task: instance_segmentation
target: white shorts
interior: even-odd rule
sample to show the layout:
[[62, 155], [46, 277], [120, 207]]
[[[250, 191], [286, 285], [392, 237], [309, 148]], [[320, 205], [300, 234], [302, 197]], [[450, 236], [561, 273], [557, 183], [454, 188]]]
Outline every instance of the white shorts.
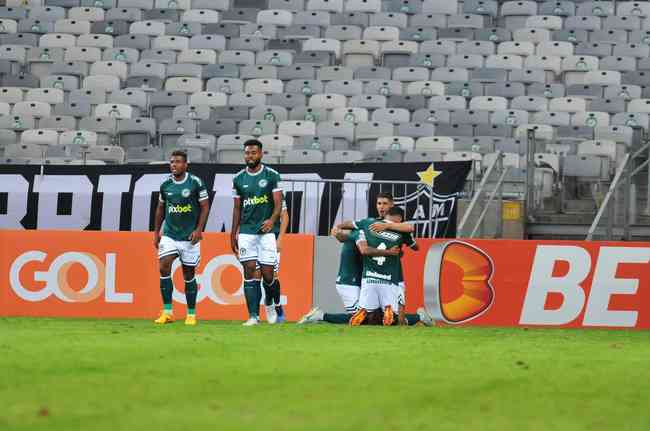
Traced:
[[383, 310], [385, 307], [390, 306], [396, 313], [399, 305], [398, 294], [399, 287], [397, 285], [390, 283], [372, 279], [362, 279], [359, 301], [359, 307], [369, 311], [379, 308]]
[[400, 282], [396, 287], [397, 287], [398, 301], [399, 305], [405, 306], [405, 284], [404, 282]]
[[[276, 263], [274, 267], [274, 273], [278, 274], [279, 273], [280, 257], [280, 253], [277, 253], [277, 259]], [[257, 262], [256, 265], [256, 270], [260, 270], [261, 268], [259, 262]]]
[[166, 236], [162, 236], [159, 245], [158, 255], [159, 259], [166, 256], [175, 255], [179, 256], [181, 263], [186, 266], [190, 266], [194, 267], [198, 265], [200, 261], [200, 242], [194, 245], [189, 241], [178, 241]]
[[254, 260], [258, 261], [260, 265], [268, 265], [275, 266], [278, 260], [277, 253], [276, 239], [274, 233], [258, 234], [241, 234], [240, 232], [238, 241], [239, 251], [239, 258], [241, 262], [253, 261]]
[[336, 284], [336, 288], [339, 295], [345, 307], [346, 313], [351, 314], [355, 313], [359, 307], [360, 288], [359, 286], [340, 284]]

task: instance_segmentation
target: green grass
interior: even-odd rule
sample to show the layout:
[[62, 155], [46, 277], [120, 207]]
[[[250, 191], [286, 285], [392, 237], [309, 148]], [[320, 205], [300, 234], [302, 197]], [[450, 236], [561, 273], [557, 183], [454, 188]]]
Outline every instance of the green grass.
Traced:
[[193, 329], [178, 323], [159, 328], [146, 321], [0, 318], [0, 430], [307, 430], [311, 431], [364, 430], [650, 430], [650, 333], [625, 331], [461, 328], [392, 328], [319, 325], [242, 328], [239, 323], [203, 322]]

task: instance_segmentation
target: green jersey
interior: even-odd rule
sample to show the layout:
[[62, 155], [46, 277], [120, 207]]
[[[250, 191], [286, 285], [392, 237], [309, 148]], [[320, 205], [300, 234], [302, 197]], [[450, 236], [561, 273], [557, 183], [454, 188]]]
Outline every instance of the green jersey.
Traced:
[[194, 175], [186, 172], [185, 176], [182, 180], [178, 181], [171, 175], [161, 184], [159, 194], [159, 201], [164, 204], [165, 217], [162, 232], [163, 235], [178, 241], [189, 241], [190, 236], [196, 228], [200, 212], [200, 202], [208, 199], [208, 192], [203, 181]]
[[260, 230], [263, 223], [271, 217], [274, 209], [274, 204], [273, 193], [277, 191], [282, 191], [279, 187], [280, 177], [279, 173], [273, 169], [265, 165], [261, 165], [260, 170], [255, 173], [250, 173], [246, 168], [237, 173], [233, 179], [233, 197], [239, 198], [241, 211], [240, 216], [240, 233], [247, 234], [261, 234]]
[[[401, 262], [399, 256], [383, 256], [379, 257], [363, 256], [363, 278], [377, 280], [392, 284], [397, 284], [401, 281]], [[374, 232], [369, 229], [370, 225], [374, 223], [387, 223], [386, 221], [369, 218], [354, 222], [355, 227], [359, 229], [359, 238], [357, 242], [366, 241], [369, 247], [384, 250], [407, 243], [402, 233], [389, 231]]]
[[[405, 239], [405, 243], [407, 246], [412, 248], [416, 243], [415, 239], [411, 233], [406, 234], [402, 233]], [[401, 263], [401, 258], [400, 261], [400, 268], [398, 280], [398, 284], [404, 281], [403, 274], [403, 269]]]
[[353, 286], [360, 286], [363, 269], [363, 264], [361, 256], [356, 245], [356, 243], [359, 237], [359, 230], [351, 230], [349, 237], [343, 242], [341, 250], [339, 268], [336, 283], [339, 284]]

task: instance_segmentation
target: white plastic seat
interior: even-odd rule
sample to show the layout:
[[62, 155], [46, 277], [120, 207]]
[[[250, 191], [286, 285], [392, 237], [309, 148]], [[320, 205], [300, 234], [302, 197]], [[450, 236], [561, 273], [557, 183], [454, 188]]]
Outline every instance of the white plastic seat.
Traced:
[[323, 38], [319, 39], [308, 39], [303, 42], [303, 51], [313, 51], [317, 52], [319, 51], [332, 53], [338, 60], [341, 56], [341, 42], [337, 40], [333, 39], [326, 39]]
[[555, 98], [551, 99], [549, 103], [549, 111], [570, 112], [575, 112], [586, 111], [586, 100], [578, 97], [570, 97], [565, 97]]
[[59, 134], [56, 130], [34, 129], [22, 131], [20, 142], [21, 144], [32, 145], [36, 145], [45, 147], [49, 145], [58, 145], [59, 141]]
[[278, 130], [278, 134], [296, 137], [301, 136], [312, 136], [316, 135], [316, 123], [309, 121], [285, 121], [280, 124]]
[[439, 81], [415, 81], [407, 83], [406, 94], [411, 95], [423, 95], [427, 97], [436, 96], [441, 96], [445, 94], [445, 87], [443, 83]]
[[218, 23], [220, 20], [220, 12], [214, 10], [204, 9], [192, 9], [184, 12], [181, 17], [181, 22], [191, 22], [203, 24], [209, 24]]
[[572, 121], [573, 126], [585, 126], [594, 128], [598, 126], [605, 126], [605, 127], [609, 125], [610, 117], [608, 113], [602, 112], [596, 112], [589, 111], [585, 112], [578, 112], [573, 114]]
[[65, 95], [63, 90], [55, 88], [38, 88], [36, 89], [30, 89], [26, 92], [25, 97], [25, 101], [31, 101], [42, 102], [46, 103], [51, 104], [63, 103]]
[[454, 151], [454, 139], [450, 137], [436, 136], [430, 137], [421, 137], [416, 140], [415, 147], [416, 150], [427, 151], [431, 151], [450, 152]]
[[385, 151], [396, 151], [409, 152], [414, 151], [415, 147], [415, 141], [413, 138], [404, 136], [384, 136], [377, 139], [376, 146], [376, 150]]
[[46, 117], [50, 117], [52, 109], [50, 103], [31, 101], [23, 101], [15, 104], [12, 111], [12, 115], [17, 116], [27, 116], [39, 118]]
[[228, 98], [226, 94], [219, 92], [206, 91], [202, 91], [191, 94], [189, 98], [189, 103], [192, 105], [204, 105], [212, 107], [223, 106], [227, 106], [227, 100]]
[[268, 24], [276, 25], [281, 26], [288, 26], [292, 25], [293, 19], [293, 15], [291, 11], [285, 10], [279, 10], [270, 9], [266, 10], [262, 10], [258, 12], [257, 19], [257, 24], [263, 25]]
[[531, 130], [535, 133], [535, 137], [537, 140], [552, 141], [554, 138], [554, 130], [552, 126], [541, 124], [527, 124], [519, 126], [515, 129], [514, 136], [517, 139], [527, 139], [528, 135], [528, 131]]
[[95, 115], [98, 117], [110, 117], [118, 119], [124, 119], [133, 118], [133, 109], [131, 106], [123, 104], [118, 104], [106, 103], [97, 105], [95, 109]]
[[324, 93], [326, 94], [317, 94], [310, 97], [309, 106], [312, 107], [330, 109], [345, 107], [347, 106], [347, 99], [344, 95]]
[[487, 57], [485, 65], [486, 68], [493, 68], [510, 70], [519, 69], [523, 69], [523, 57], [518, 55], [506, 54], [504, 55], [492, 55]]
[[469, 105], [469, 109], [494, 111], [499, 110], [506, 110], [508, 107], [508, 103], [507, 99], [503, 97], [493, 96], [480, 96], [478, 97], [473, 97], [470, 101]]
[[579, 155], [592, 155], [604, 157], [608, 158], [609, 160], [613, 162], [617, 160], [616, 142], [612, 141], [604, 140], [586, 140], [578, 144], [577, 150]]

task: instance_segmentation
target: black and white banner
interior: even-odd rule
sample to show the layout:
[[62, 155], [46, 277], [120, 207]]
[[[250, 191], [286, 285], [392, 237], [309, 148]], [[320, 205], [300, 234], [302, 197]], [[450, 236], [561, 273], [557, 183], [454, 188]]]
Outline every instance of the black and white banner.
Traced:
[[[454, 237], [456, 230], [456, 203], [470, 169], [470, 162], [437, 162], [432, 165], [427, 163], [371, 164], [274, 165], [282, 176], [285, 194], [291, 217], [291, 231], [326, 235], [335, 222], [375, 215], [374, 198], [381, 191], [390, 192], [394, 195], [396, 204], [406, 209], [407, 218], [417, 223], [419, 236]], [[0, 229], [50, 229], [124, 231], [146, 231], [152, 229], [154, 213], [160, 184], [169, 174], [167, 165], [73, 166], [45, 166], [42, 173], [40, 166], [0, 165]], [[243, 165], [191, 164], [190, 171], [204, 180], [210, 193], [210, 211], [206, 231], [230, 231], [233, 201], [231, 197], [232, 177]], [[419, 184], [407, 184], [403, 181], [424, 181]], [[341, 182], [328, 182], [323, 180], [345, 180]], [[424, 185], [433, 181], [434, 186]]]

